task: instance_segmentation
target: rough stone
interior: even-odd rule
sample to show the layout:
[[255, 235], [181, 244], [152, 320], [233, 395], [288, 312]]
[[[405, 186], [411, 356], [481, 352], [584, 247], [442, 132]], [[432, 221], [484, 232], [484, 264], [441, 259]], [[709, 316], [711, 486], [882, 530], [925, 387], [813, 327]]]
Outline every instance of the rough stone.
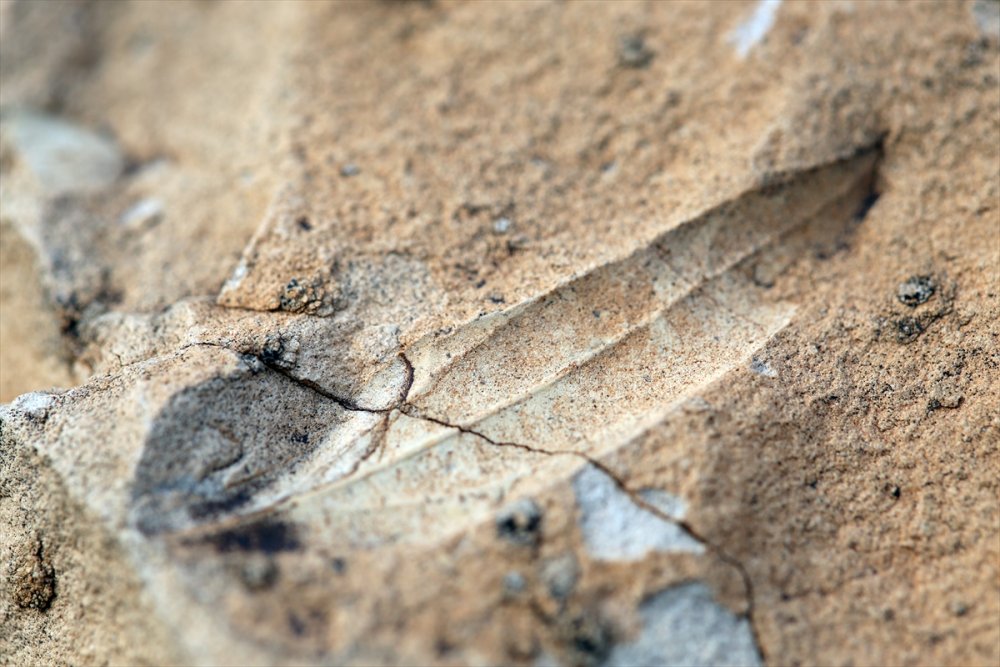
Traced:
[[995, 3], [560, 3], [248, 3], [0, 2], [0, 605], [0, 661], [5, 664], [532, 665], [717, 664], [994, 665], [1000, 660], [998, 355], [1000, 38]]

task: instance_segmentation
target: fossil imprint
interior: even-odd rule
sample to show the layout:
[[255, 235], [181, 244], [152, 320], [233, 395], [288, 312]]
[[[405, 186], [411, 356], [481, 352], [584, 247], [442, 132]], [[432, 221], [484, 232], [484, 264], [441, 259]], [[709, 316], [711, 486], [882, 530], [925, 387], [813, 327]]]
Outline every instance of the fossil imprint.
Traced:
[[[391, 351], [353, 396], [341, 396], [309, 364], [303, 348], [287, 327], [256, 349], [227, 349], [224, 343], [192, 343], [233, 359], [237, 371], [190, 390], [191, 400], [174, 399], [156, 418], [137, 470], [132, 517], [145, 532], [203, 531], [281, 513], [286, 519], [313, 525], [316, 540], [339, 544], [346, 539], [359, 546], [441, 539], [490, 514], [507, 497], [537, 490], [626, 445], [729, 370], [744, 363], [789, 321], [795, 304], [770, 299], [766, 278], [823, 240], [847, 234], [871, 195], [878, 150], [874, 147], [846, 160], [782, 176], [670, 229], [622, 259], [599, 265], [532, 299]], [[245, 422], [231, 406], [263, 401], [283, 429], [283, 415], [298, 414], [294, 403], [307, 399], [320, 406], [301, 421], [299, 440], [276, 445], [266, 423]]]

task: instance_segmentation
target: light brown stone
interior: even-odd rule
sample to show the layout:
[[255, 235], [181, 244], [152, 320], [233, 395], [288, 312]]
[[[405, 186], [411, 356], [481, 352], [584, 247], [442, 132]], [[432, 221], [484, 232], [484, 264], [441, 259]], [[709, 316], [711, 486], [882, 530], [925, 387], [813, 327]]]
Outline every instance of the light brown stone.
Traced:
[[0, 21], [0, 231], [0, 401], [0, 648], [3, 664], [503, 664], [548, 665], [717, 664], [994, 665], [1000, 658], [1000, 410], [997, 399], [1000, 267], [1000, 42], [985, 3], [829, 3], [169, 3], [4, 3]]

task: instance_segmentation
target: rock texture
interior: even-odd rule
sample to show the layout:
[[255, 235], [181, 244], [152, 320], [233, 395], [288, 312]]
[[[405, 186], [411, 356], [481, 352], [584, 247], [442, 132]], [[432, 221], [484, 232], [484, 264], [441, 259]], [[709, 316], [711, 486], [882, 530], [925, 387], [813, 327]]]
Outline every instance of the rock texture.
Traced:
[[386, 2], [354, 3], [0, 3], [0, 307], [0, 625], [0, 662], [69, 664], [994, 665], [1000, 658], [1000, 40], [998, 3], [763, 2], [740, 3]]

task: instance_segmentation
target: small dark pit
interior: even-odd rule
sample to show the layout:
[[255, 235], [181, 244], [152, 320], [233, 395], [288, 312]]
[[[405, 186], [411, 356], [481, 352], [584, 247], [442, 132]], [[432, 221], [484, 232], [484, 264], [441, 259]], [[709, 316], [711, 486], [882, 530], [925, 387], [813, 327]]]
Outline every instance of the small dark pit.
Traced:
[[613, 638], [609, 627], [603, 622], [591, 614], [587, 614], [574, 619], [570, 625], [570, 646], [578, 658], [577, 663], [582, 664], [603, 664], [613, 647]]
[[504, 509], [496, 518], [496, 529], [498, 537], [512, 543], [522, 546], [535, 546], [539, 543], [543, 515], [541, 510], [533, 500], [525, 499], [513, 504]]

